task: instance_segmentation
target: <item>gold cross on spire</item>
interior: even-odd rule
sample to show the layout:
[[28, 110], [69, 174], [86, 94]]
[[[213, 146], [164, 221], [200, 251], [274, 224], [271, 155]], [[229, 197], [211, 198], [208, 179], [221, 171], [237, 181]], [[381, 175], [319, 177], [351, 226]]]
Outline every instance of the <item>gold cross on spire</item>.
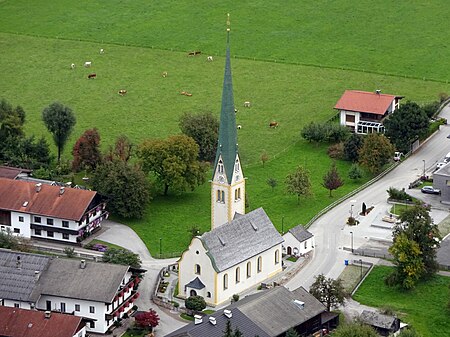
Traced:
[[229, 33], [230, 29], [230, 15], [228, 12], [227, 17], [227, 30]]

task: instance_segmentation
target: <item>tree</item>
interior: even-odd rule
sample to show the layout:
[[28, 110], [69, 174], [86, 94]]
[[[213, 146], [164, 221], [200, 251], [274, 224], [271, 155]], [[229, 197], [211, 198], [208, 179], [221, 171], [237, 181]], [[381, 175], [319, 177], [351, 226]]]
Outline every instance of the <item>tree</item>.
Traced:
[[164, 191], [164, 195], [167, 195], [169, 187], [178, 192], [195, 189], [195, 187], [204, 183], [207, 165], [198, 161], [198, 146], [191, 137], [184, 135], [176, 135], [163, 140], [145, 140], [139, 147], [138, 152], [138, 156], [141, 160], [144, 172], [151, 172], [155, 174], [158, 183], [162, 185]]
[[357, 162], [359, 158], [359, 151], [363, 144], [363, 137], [359, 134], [354, 133], [350, 135], [350, 136], [344, 143], [344, 155], [345, 159], [353, 162]]
[[385, 134], [392, 142], [395, 146], [397, 150], [405, 153], [409, 151], [412, 142], [418, 138], [425, 136], [427, 134], [429, 125], [429, 118], [424, 109], [420, 107], [417, 103], [409, 101], [404, 104], [384, 121], [385, 130]]
[[298, 333], [292, 328], [290, 328], [286, 333], [285, 337], [300, 337]]
[[364, 140], [363, 145], [359, 152], [359, 160], [360, 164], [364, 166], [373, 174], [379, 173], [382, 169], [389, 161], [392, 157], [394, 152], [394, 147], [386, 137], [381, 134], [373, 133], [366, 136]]
[[108, 263], [119, 264], [124, 265], [128, 265], [135, 268], [140, 268], [141, 262], [139, 255], [132, 252], [126, 249], [108, 248], [104, 253], [102, 259], [103, 262]]
[[348, 175], [349, 178], [353, 180], [356, 180], [361, 178], [363, 173], [361, 169], [358, 164], [352, 164], [352, 165], [349, 170]]
[[179, 123], [179, 127], [184, 134], [194, 139], [199, 147], [199, 160], [212, 162], [214, 161], [217, 149], [217, 143], [219, 126], [219, 122], [216, 116], [215, 116], [210, 112], [205, 112], [195, 115], [190, 113], [186, 113], [181, 116]]
[[227, 320], [226, 323], [225, 331], [222, 332], [224, 333], [223, 337], [233, 337], [233, 333], [231, 325], [231, 321], [229, 320]]
[[268, 178], [267, 180], [267, 184], [272, 188], [272, 192], [274, 189], [278, 184], [277, 180], [274, 178]]
[[153, 331], [153, 327], [154, 328], [159, 325], [160, 318], [156, 311], [152, 309], [149, 309], [149, 311], [145, 312], [138, 313], [135, 317], [135, 321], [138, 326], [143, 328], [147, 328], [151, 331]]
[[333, 162], [331, 166], [329, 171], [324, 175], [323, 180], [323, 187], [324, 187], [330, 191], [330, 198], [332, 195], [332, 190], [335, 190], [342, 186], [344, 183], [339, 174], [337, 170], [335, 162]]
[[377, 332], [371, 327], [370, 326], [359, 323], [353, 322], [355, 323], [343, 324], [339, 325], [339, 327], [334, 331], [333, 332], [333, 337], [377, 337], [379, 336]]
[[261, 155], [260, 158], [260, 159], [264, 168], [265, 165], [265, 161], [266, 163], [269, 159], [269, 157], [266, 151], [264, 150]]
[[77, 172], [83, 169], [89, 169], [94, 170], [101, 161], [101, 154], [99, 146], [100, 144], [100, 136], [97, 129], [93, 128], [85, 131], [82, 136], [78, 139], [73, 148], [72, 153], [74, 158], [72, 164], [73, 170]]
[[205, 309], [206, 307], [206, 303], [203, 297], [198, 295], [194, 296], [192, 296], [188, 297], [185, 301], [185, 307], [188, 309], [196, 311], [201, 311]]
[[115, 159], [120, 160], [126, 162], [128, 162], [132, 155], [133, 144], [130, 141], [125, 135], [120, 135], [116, 140], [114, 148], [110, 146], [108, 151], [105, 155], [105, 160], [111, 161]]
[[429, 117], [427, 118], [431, 118], [435, 116], [441, 103], [438, 101], [434, 101], [423, 105], [422, 108], [427, 116]]
[[200, 236], [201, 234], [200, 227], [197, 225], [193, 225], [192, 227], [188, 229], [188, 231], [190, 234], [191, 238], [193, 238], [197, 236]]
[[93, 189], [102, 195], [109, 198], [107, 206], [110, 211], [124, 218], [141, 218], [151, 198], [150, 193], [150, 184], [142, 170], [137, 166], [132, 166], [122, 161], [116, 159], [112, 161], [106, 161], [97, 167], [93, 175], [92, 180]]
[[413, 288], [424, 272], [424, 264], [421, 257], [422, 254], [418, 244], [414, 241], [408, 238], [404, 232], [395, 237], [393, 245], [389, 248], [389, 252], [394, 256], [394, 264], [396, 265], [396, 269], [393, 274], [389, 275], [390, 283], [399, 284], [405, 289], [409, 289]]
[[422, 205], [415, 205], [417, 206], [407, 208], [406, 210], [402, 212], [399, 218], [401, 222], [394, 227], [393, 235], [395, 241], [397, 236], [404, 232], [408, 239], [414, 241], [418, 244], [425, 270], [424, 276], [429, 276], [434, 274], [438, 269], [438, 265], [436, 261], [436, 251], [439, 246], [439, 242], [441, 238], [439, 231], [438, 226], [433, 223], [429, 214], [429, 208]]
[[310, 142], [314, 142], [318, 143], [320, 142], [324, 142], [326, 138], [326, 135], [323, 129], [321, 124], [318, 123], [314, 121], [304, 127], [301, 132], [301, 137]]
[[311, 286], [309, 292], [325, 306], [329, 312], [333, 306], [334, 307], [340, 304], [341, 306], [344, 302], [344, 299], [346, 294], [341, 280], [335, 280], [331, 278], [327, 278], [322, 274], [315, 277], [315, 282]]
[[75, 116], [72, 111], [69, 107], [65, 106], [58, 102], [54, 102], [44, 109], [42, 115], [42, 119], [48, 130], [52, 135], [55, 143], [58, 149], [58, 156], [57, 154], [58, 165], [60, 162], [61, 154], [68, 139], [76, 122]]
[[23, 127], [25, 120], [25, 112], [21, 106], [14, 107], [3, 98], [0, 102], [0, 140], [3, 141], [8, 138], [20, 138], [24, 136]]
[[297, 195], [298, 201], [299, 204], [300, 196], [310, 196], [312, 193], [310, 178], [310, 172], [301, 166], [298, 166], [295, 172], [289, 174], [286, 178], [285, 182], [287, 186], [287, 192], [291, 194]]

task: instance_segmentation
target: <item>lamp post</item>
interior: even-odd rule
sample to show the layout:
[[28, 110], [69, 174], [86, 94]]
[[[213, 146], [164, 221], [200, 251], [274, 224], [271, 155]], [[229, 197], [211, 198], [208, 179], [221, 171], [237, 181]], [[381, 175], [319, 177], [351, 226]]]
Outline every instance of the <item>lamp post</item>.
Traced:
[[350, 210], [349, 214], [350, 212], [350, 217], [353, 218], [353, 209], [354, 205], [356, 202], [356, 200], [352, 200], [350, 201], [351, 205]]
[[359, 259], [360, 265], [361, 275], [360, 277], [362, 280], [363, 274], [362, 259]]
[[425, 179], [425, 171], [426, 161], [425, 160], [421, 160], [423, 161], [423, 179]]
[[161, 259], [162, 251], [162, 238], [159, 238], [159, 256]]
[[350, 231], [351, 237], [351, 252], [353, 253], [354, 252], [353, 243], [353, 233], [354, 232]]

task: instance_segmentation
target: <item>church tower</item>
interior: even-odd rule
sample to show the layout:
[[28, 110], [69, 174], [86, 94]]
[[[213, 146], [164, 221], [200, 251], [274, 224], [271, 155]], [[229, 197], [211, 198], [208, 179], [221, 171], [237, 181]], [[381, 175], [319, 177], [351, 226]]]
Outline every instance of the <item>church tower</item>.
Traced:
[[211, 228], [213, 229], [231, 221], [236, 213], [245, 214], [245, 182], [238, 152], [237, 134], [231, 70], [230, 53], [230, 22], [228, 13], [227, 28], [227, 41], [226, 58], [221, 108], [219, 132], [218, 146], [215, 160], [213, 176], [211, 183]]

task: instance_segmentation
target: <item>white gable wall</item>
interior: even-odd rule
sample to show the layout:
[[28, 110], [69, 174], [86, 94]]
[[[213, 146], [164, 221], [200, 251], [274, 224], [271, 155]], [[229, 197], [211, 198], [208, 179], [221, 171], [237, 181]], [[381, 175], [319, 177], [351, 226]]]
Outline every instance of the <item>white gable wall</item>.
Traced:
[[299, 256], [307, 253], [313, 249], [315, 244], [314, 237], [314, 236], [308, 239], [301, 242], [300, 242], [289, 232], [285, 233], [283, 237], [285, 241], [283, 244], [283, 252], [284, 254], [288, 254], [289, 249], [287, 248], [290, 248], [291, 254], [297, 256]]
[[[341, 125], [350, 127], [356, 130], [356, 126], [359, 122], [361, 117], [361, 114], [358, 112], [342, 110], [340, 110], [340, 123]], [[347, 115], [356, 117], [354, 122], [347, 122], [346, 117]]]

